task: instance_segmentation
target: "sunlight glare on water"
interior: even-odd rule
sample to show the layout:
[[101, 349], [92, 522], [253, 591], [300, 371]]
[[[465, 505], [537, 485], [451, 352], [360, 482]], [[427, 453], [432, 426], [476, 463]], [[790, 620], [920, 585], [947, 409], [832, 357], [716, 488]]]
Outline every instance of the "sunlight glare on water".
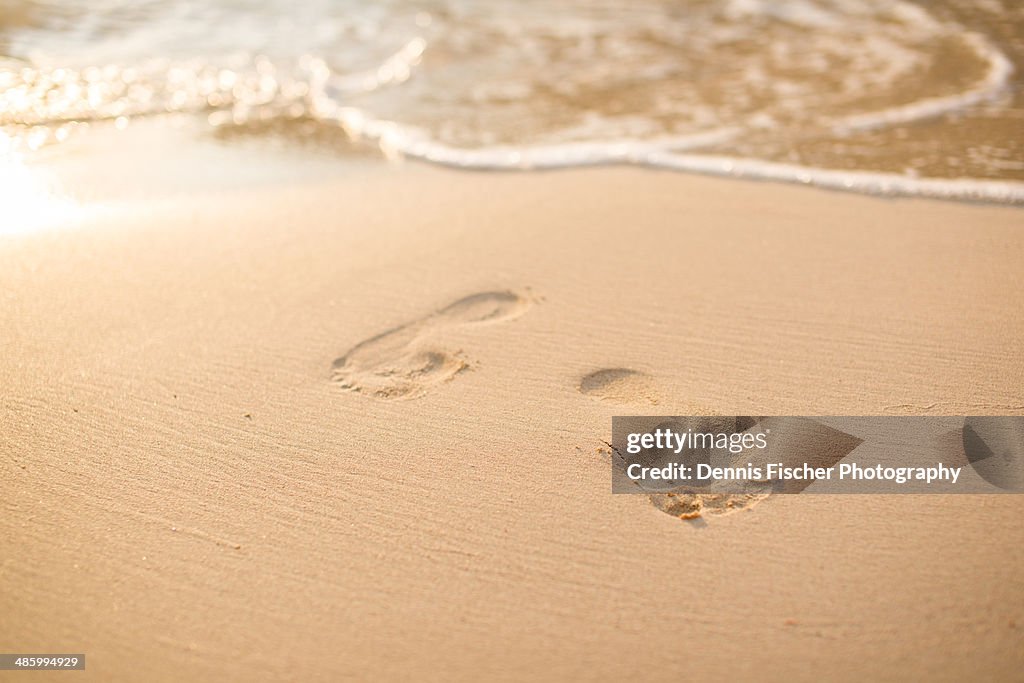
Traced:
[[173, 0], [12, 0], [13, 9], [0, 13], [0, 126], [23, 149], [59, 143], [77, 121], [112, 121], [174, 113], [193, 114], [217, 129], [280, 131], [299, 121], [377, 142], [384, 151], [463, 168], [532, 169], [603, 163], [634, 163], [694, 172], [775, 179], [869, 192], [1024, 202], [1024, 126], [1019, 63], [1024, 55], [1024, 8], [1010, 0], [912, 2], [905, 0], [613, 0], [596, 3], [579, 0], [427, 0], [339, 1]]

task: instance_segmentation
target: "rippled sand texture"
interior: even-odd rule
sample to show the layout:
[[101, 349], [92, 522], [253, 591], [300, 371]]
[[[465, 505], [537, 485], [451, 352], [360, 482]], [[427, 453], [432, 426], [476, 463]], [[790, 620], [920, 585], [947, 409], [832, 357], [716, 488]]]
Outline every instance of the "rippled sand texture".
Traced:
[[529, 168], [601, 163], [637, 163], [688, 171], [786, 180], [869, 192], [1024, 202], [1024, 128], [1020, 114], [1024, 8], [1007, 0], [918, 3], [883, 0], [754, 0], [611, 3], [594, 7], [582, 2], [500, 2], [483, 8], [465, 0], [376, 5], [307, 3], [297, 13], [290, 3], [113, 2], [99, 11], [80, 0], [56, 8], [19, 4], [0, 17], [0, 49], [10, 57], [0, 64], [0, 119], [8, 147], [27, 150], [66, 140], [80, 124], [110, 119], [123, 127], [133, 117], [189, 111], [220, 130], [279, 130], [309, 124], [372, 141], [385, 151], [463, 167]]
[[877, 198], [622, 168], [515, 174], [467, 173], [416, 165], [361, 165], [344, 177], [295, 182], [317, 160], [313, 154], [252, 154], [241, 146], [171, 140], [146, 143], [134, 123], [125, 133], [139, 150], [124, 150], [92, 130], [76, 154], [97, 184], [107, 177], [143, 183], [146, 158], [159, 158], [158, 172], [184, 168], [234, 177], [264, 163], [289, 181], [227, 191], [189, 191], [111, 206], [50, 229], [4, 234], [0, 249], [0, 642], [13, 651], [87, 653], [86, 681], [209, 681], [748, 680], [1017, 681], [1024, 664], [1022, 496], [612, 495], [609, 439], [614, 415], [763, 415], [1024, 412], [1022, 381], [1024, 216], [1019, 208]]

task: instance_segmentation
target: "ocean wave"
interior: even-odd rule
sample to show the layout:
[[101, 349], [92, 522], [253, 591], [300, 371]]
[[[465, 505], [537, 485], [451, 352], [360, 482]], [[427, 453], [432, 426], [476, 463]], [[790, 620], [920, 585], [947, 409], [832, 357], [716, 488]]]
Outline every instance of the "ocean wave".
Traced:
[[[32, 45], [59, 46], [18, 52], [19, 40], [9, 40], [9, 59], [0, 63], [0, 120], [8, 148], [32, 149], [66, 139], [82, 123], [179, 113], [202, 115], [213, 127], [245, 127], [272, 120], [311, 120], [378, 144], [384, 152], [467, 169], [534, 170], [601, 164], [633, 164], [714, 175], [784, 181], [857, 192], [1013, 203], [1024, 203], [1024, 182], [998, 177], [1006, 159], [993, 159], [991, 178], [926, 177], [910, 162], [898, 171], [868, 168], [839, 151], [813, 165], [794, 160], [792, 151], [808, 141], [841, 149], [844, 142], [864, 133], [893, 131], [993, 103], [1012, 94], [1013, 61], [993, 40], [909, 3], [866, 0], [732, 0], [725, 2], [607, 4], [588, 9], [576, 2], [479, 4], [458, 0], [437, 1], [424, 6], [388, 1], [370, 11], [346, 3], [341, 14], [316, 1], [307, 7], [306, 24], [293, 22], [290, 39], [275, 28], [283, 15], [239, 10], [247, 3], [151, 3], [121, 0], [69, 41], [51, 15], [26, 27], [6, 27], [6, 35], [33, 35]], [[228, 22], [235, 16], [248, 28], [226, 39], [218, 29], [185, 43], [208, 56], [174, 57], [170, 48], [145, 57], [138, 43], [168, 44], [212, 22]], [[98, 54], [118, 58], [97, 66]]]

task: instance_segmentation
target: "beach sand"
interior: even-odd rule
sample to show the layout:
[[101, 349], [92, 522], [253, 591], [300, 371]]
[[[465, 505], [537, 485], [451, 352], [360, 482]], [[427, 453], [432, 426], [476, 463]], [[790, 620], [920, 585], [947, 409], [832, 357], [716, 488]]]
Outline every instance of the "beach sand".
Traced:
[[[164, 191], [160, 171], [107, 157], [99, 145], [50, 163], [96, 201], [59, 226], [0, 237], [0, 555], [0, 651], [86, 652], [86, 674], [21, 674], [25, 680], [563, 680], [763, 678], [774, 680], [1018, 679], [1024, 663], [1024, 501], [1020, 496], [774, 496], [733, 513], [680, 521], [641, 496], [611, 495], [608, 447], [613, 414], [1024, 414], [1024, 213], [1015, 208], [879, 198], [625, 168], [522, 174], [472, 173], [358, 160], [317, 181], [307, 167], [335, 163], [295, 150], [264, 162], [285, 178], [230, 184], [249, 165], [245, 150], [199, 145], [214, 165], [185, 160], [197, 185], [224, 182], [217, 191]], [[159, 163], [174, 167], [173, 149]]]

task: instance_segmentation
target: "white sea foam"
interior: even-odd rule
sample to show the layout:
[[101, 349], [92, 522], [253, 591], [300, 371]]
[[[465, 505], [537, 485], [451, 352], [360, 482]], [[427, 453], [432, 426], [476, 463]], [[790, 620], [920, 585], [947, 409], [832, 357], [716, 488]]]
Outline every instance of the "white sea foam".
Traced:
[[906, 175], [852, 170], [837, 170], [710, 154], [686, 153], [682, 150], [697, 150], [731, 138], [740, 132], [726, 129], [695, 136], [638, 142], [626, 140], [613, 140], [520, 147], [497, 146], [473, 149], [457, 148], [432, 140], [421, 131], [405, 128], [392, 122], [367, 118], [363, 111], [341, 108], [329, 115], [354, 136], [375, 140], [388, 150], [433, 163], [457, 168], [481, 170], [540, 170], [614, 164], [630, 164], [723, 177], [787, 182], [827, 189], [887, 196], [902, 196], [1013, 204], [1024, 203], [1024, 183], [986, 180], [918, 178]]
[[[7, 29], [11, 61], [0, 63], [0, 123], [13, 143], [32, 148], [65, 140], [76, 123], [185, 112], [199, 114], [216, 126], [248, 126], [259, 121], [301, 119], [344, 129], [351, 137], [374, 141], [387, 153], [468, 169], [530, 170], [601, 164], [634, 164], [722, 176], [777, 180], [857, 192], [1024, 203], [1024, 183], [999, 178], [999, 171], [1017, 168], [1005, 150], [977, 144], [964, 154], [993, 170], [995, 178], [925, 178], [908, 163], [909, 173], [867, 172], [842, 152], [840, 143], [860, 133], [889, 131], [990, 103], [1010, 92], [1015, 65], [991, 38], [939, 19], [918, 5], [892, 0], [730, 0], [724, 3], [635, 1], [595, 5], [577, 0], [498, 0], [485, 6], [468, 0], [389, 0], [369, 6], [353, 1], [310, 0], [298, 10], [286, 0], [179, 1], [109, 0], [100, 11], [85, 0], [68, 0], [66, 14], [43, 17], [35, 24]], [[818, 167], [770, 160], [810, 139], [840, 149]], [[965, 63], [954, 88], [935, 67], [951, 50]]]
[[984, 76], [969, 88], [949, 96], [926, 98], [906, 104], [887, 108], [873, 112], [856, 114], [845, 117], [832, 127], [836, 132], [842, 134], [903, 124], [965, 110], [984, 101], [992, 100], [1006, 92], [1011, 77], [1015, 70], [1012, 62], [985, 37], [974, 33], [962, 33], [961, 38], [987, 65]]

